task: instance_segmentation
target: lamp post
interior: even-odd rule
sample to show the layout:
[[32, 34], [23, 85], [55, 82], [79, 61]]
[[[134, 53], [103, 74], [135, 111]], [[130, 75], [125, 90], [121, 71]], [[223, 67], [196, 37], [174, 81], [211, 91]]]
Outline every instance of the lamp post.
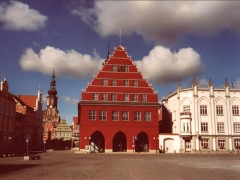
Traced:
[[8, 156], [11, 156], [12, 145], [11, 141], [12, 139], [11, 135], [8, 139], [9, 139], [9, 151], [8, 149], [9, 153]]
[[28, 144], [31, 137], [30, 135], [26, 135], [25, 137], [27, 146], [27, 157], [29, 153], [28, 152]]
[[44, 152], [46, 152], [45, 145], [46, 145], [46, 141], [43, 141], [44, 147]]

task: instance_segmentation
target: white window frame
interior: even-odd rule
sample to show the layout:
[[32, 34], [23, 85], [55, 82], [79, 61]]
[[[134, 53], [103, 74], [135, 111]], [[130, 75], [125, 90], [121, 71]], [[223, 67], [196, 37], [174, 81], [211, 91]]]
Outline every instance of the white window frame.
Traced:
[[111, 99], [112, 101], [116, 101], [117, 99], [117, 95], [118, 94], [115, 93], [111, 94]]
[[147, 100], [147, 95], [146, 94], [142, 94], [142, 102], [146, 102]]
[[108, 94], [107, 93], [103, 93], [102, 95], [102, 99], [103, 101], [107, 101], [108, 99]]
[[240, 133], [240, 122], [234, 122], [233, 125], [234, 133]]
[[115, 65], [112, 66], [112, 71], [115, 72], [117, 72], [117, 66]]
[[206, 133], [208, 132], [208, 122], [201, 122], [201, 132]]
[[219, 141], [218, 139], [218, 148], [220, 149], [224, 149], [225, 147], [225, 140], [220, 139]]
[[218, 121], [217, 126], [218, 133], [224, 133], [224, 122], [219, 122]]
[[232, 108], [232, 115], [234, 116], [238, 116], [239, 114], [239, 106], [235, 105], [233, 105]]
[[240, 139], [234, 139], [234, 148], [236, 149], [240, 149]]
[[108, 86], [108, 80], [107, 79], [103, 79], [103, 86]]
[[98, 93], [93, 93], [93, 100], [98, 100]]
[[116, 79], [112, 79], [112, 86], [116, 86]]
[[129, 80], [124, 80], [124, 86], [129, 86]]
[[124, 101], [129, 101], [129, 94], [124, 94]]
[[207, 105], [200, 105], [200, 115], [207, 115]]
[[151, 112], [147, 111], [148, 112], [144, 112], [144, 120], [148, 122], [151, 121]]
[[134, 120], [137, 121], [141, 121], [141, 112], [137, 111], [135, 111], [134, 114]]
[[217, 105], [216, 108], [216, 112], [217, 116], [222, 116], [223, 114], [223, 106], [221, 105]]
[[129, 111], [122, 111], [122, 120], [125, 121], [129, 121]]
[[201, 144], [202, 149], [208, 149], [209, 147], [209, 139], [202, 139]]
[[107, 111], [105, 110], [100, 110], [99, 113], [99, 117], [100, 121], [106, 121], [107, 119]]
[[137, 102], [138, 100], [138, 94], [133, 94], [133, 101]]
[[89, 120], [96, 120], [96, 111], [94, 110], [90, 110], [89, 113]]
[[138, 86], [138, 80], [133, 80], [133, 86], [136, 87]]
[[119, 121], [119, 111], [112, 111], [112, 121]]
[[183, 108], [183, 112], [190, 112], [190, 105], [184, 105]]

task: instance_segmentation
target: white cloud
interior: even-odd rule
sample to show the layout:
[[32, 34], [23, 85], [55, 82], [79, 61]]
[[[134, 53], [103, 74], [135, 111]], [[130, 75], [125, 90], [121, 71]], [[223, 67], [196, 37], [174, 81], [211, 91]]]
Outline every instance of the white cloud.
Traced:
[[159, 84], [168, 84], [172, 82], [181, 81], [182, 81], [190, 77], [194, 77], [200, 74], [203, 70], [203, 65], [200, 58], [200, 55], [191, 48], [185, 48], [181, 49], [177, 52], [171, 52], [171, 50], [162, 46], [155, 46], [150, 52], [148, 56], [146, 56], [141, 60], [136, 62], [139, 68], [147, 79]]
[[51, 74], [53, 69], [54, 69], [57, 75], [64, 76], [83, 78], [96, 73], [96, 72], [101, 65], [103, 61], [95, 51], [92, 56], [85, 54], [81, 54], [73, 50], [69, 50], [65, 51], [48, 46], [47, 46], [43, 49], [41, 49], [39, 53], [35, 53], [31, 48], [26, 49], [24, 54], [21, 57], [19, 62], [22, 69], [26, 71], [31, 71], [40, 72], [44, 74]]
[[201, 87], [208, 87], [209, 83], [210, 82], [205, 79], [198, 79], [197, 82], [198, 86]]
[[0, 4], [0, 22], [4, 22], [4, 27], [5, 29], [14, 30], [36, 31], [44, 27], [47, 20], [47, 16], [40, 14], [37, 10], [33, 9], [32, 9], [26, 4], [24, 4], [20, 2], [15, 1], [11, 1], [11, 3], [9, 4]]
[[240, 25], [239, 21], [240, 17], [240, 12], [239, 10], [240, 2], [214, 1], [135, 1], [96, 1], [92, 8], [88, 9], [80, 7], [72, 10], [72, 14], [79, 16], [84, 21], [97, 32], [103, 36], [105, 36], [118, 33], [118, 29], [121, 28], [125, 34], [137, 33], [143, 36], [147, 40], [152, 40], [160, 42], [172, 42], [189, 34], [209, 35], [218, 33], [223, 30], [228, 29], [240, 33]]
[[73, 105], [77, 105], [79, 101], [78, 99], [71, 98], [67, 96], [66, 96], [62, 98], [64, 101], [68, 103]]

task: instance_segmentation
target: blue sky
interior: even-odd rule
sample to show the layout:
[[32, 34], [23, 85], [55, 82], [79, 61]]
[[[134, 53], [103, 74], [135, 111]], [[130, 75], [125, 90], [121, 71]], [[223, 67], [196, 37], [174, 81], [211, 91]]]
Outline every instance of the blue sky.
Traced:
[[92, 75], [96, 74], [107, 54], [108, 40], [110, 47], [110, 55], [119, 43], [119, 29], [121, 29], [122, 39], [122, 45], [126, 48], [128, 53], [136, 63], [139, 69], [153, 87], [158, 92], [160, 100], [169, 93], [176, 90], [177, 81], [180, 80], [181, 86], [186, 87], [191, 86], [192, 79], [196, 77], [200, 86], [206, 86], [211, 77], [215, 87], [222, 87], [227, 77], [229, 84], [234, 83], [236, 87], [240, 82], [240, 1], [163, 1], [99, 1], [55, 0], [23, 0], [21, 1], [0, 1], [0, 79], [7, 78], [11, 93], [36, 95], [39, 85], [43, 93], [44, 107], [45, 109], [45, 98], [49, 89], [52, 72], [55, 68], [58, 96], [58, 107], [61, 117], [71, 122], [73, 116], [77, 116], [77, 104], [81, 98], [81, 92], [92, 79]]

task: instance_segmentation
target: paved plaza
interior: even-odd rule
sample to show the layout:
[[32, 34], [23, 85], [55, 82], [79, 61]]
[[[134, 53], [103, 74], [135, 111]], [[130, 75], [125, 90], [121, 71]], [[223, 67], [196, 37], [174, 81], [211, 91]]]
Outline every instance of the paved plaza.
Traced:
[[240, 179], [240, 154], [158, 154], [93, 154], [75, 153], [69, 150], [67, 151], [52, 151], [40, 154], [42, 159], [36, 160], [23, 161], [23, 157], [16, 157], [0, 158], [0, 180], [22, 180], [49, 179], [47, 180], [62, 179], [88, 179], [121, 180], [150, 180], [161, 179], [165, 180], [169, 179], [174, 180], [187, 180], [202, 179], [200, 180], [211, 179], [224, 180], [228, 179], [235, 180]]

